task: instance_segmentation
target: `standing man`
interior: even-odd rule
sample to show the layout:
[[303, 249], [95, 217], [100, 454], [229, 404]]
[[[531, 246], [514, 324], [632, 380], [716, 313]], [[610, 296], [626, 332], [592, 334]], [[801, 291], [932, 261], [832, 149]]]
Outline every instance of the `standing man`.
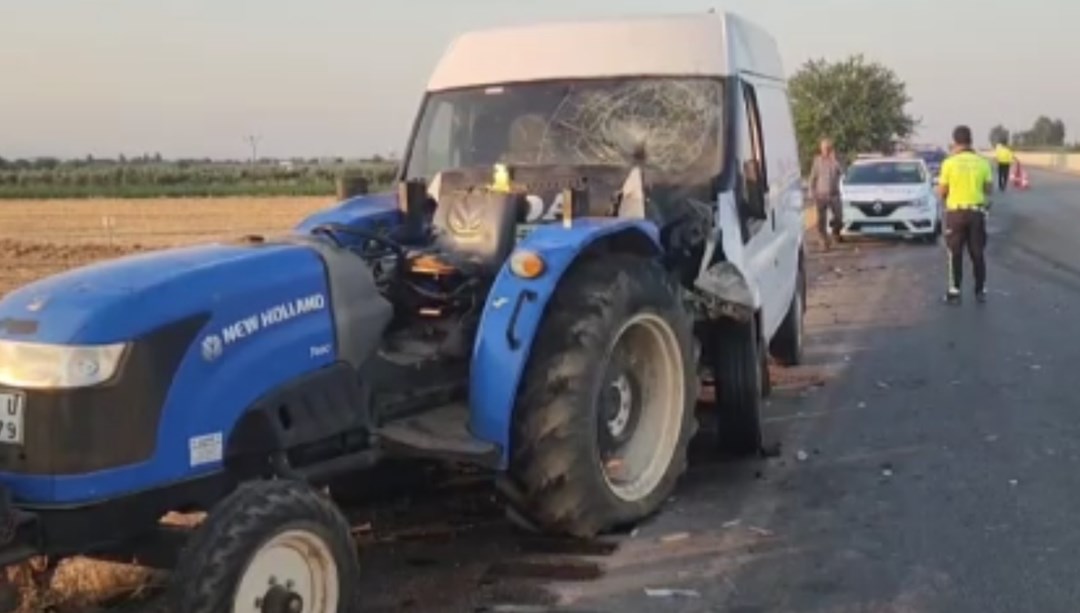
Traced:
[[839, 242], [842, 225], [842, 209], [839, 186], [843, 171], [836, 157], [831, 140], [824, 137], [820, 143], [820, 151], [813, 161], [808, 182], [811, 196], [816, 205], [817, 221], [817, 229], [825, 249], [831, 248], [831, 241], [826, 228], [826, 221], [831, 211], [832, 236]]
[[972, 136], [969, 126], [960, 125], [953, 131], [952, 155], [943, 162], [937, 188], [939, 197], [946, 203], [946, 242], [950, 253], [946, 301], [950, 304], [958, 304], [961, 299], [961, 287], [964, 249], [968, 250], [973, 266], [976, 300], [981, 303], [986, 299], [985, 291], [986, 269], [984, 251], [987, 240], [985, 215], [993, 182], [993, 174], [989, 161], [972, 150]]
[[997, 169], [998, 187], [1001, 192], [1007, 191], [1010, 168], [1014, 162], [1015, 156], [1012, 150], [1003, 141], [998, 143], [995, 149], [995, 156], [997, 164]]

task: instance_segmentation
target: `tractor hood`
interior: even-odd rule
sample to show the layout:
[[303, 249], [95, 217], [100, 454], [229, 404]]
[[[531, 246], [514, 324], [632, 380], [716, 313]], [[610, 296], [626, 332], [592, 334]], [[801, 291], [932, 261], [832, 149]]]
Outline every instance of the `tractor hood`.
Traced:
[[245, 297], [277, 292], [292, 285], [318, 287], [324, 286], [324, 270], [317, 254], [303, 245], [284, 243], [237, 243], [204, 245], [138, 254], [74, 269], [21, 287], [0, 299], [0, 338], [30, 342], [76, 344], [100, 344], [126, 341], [183, 318], [214, 313], [219, 306], [234, 304]]

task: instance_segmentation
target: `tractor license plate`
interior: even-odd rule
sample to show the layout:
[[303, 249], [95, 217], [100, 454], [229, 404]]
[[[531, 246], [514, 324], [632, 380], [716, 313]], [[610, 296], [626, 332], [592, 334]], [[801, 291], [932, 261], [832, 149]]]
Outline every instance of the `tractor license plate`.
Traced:
[[0, 392], [0, 444], [22, 445], [24, 441], [24, 429], [25, 395], [20, 392]]

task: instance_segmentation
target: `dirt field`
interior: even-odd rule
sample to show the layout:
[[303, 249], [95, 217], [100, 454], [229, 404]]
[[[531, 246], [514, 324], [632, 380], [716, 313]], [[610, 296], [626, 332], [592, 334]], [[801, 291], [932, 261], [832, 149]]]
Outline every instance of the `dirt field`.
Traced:
[[218, 198], [211, 199], [82, 200], [0, 201], [0, 294], [31, 280], [97, 260], [109, 258], [139, 249], [150, 249], [249, 234], [268, 233], [286, 230], [310, 213], [332, 204], [329, 198]]

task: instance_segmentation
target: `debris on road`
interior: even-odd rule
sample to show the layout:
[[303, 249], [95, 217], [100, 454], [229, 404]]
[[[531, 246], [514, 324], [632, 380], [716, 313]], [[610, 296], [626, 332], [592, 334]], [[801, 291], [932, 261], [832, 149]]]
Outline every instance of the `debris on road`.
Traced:
[[774, 533], [771, 531], [761, 527], [751, 526], [749, 530], [760, 536], [766, 536], [764, 537], [772, 536]]
[[796, 452], [796, 457], [800, 462], [804, 462], [809, 459], [809, 455], [805, 450], [800, 450]]
[[690, 533], [686, 532], [677, 532], [679, 533], [674, 533], [663, 536], [659, 539], [663, 543], [671, 543], [680, 541], [685, 540], [690, 538]]
[[736, 527], [741, 524], [741, 519], [737, 518], [726, 522], [721, 527], [726, 529]]
[[654, 598], [672, 598], [676, 597], [693, 598], [700, 598], [700, 591], [689, 589], [663, 588], [644, 588], [646, 596]]

